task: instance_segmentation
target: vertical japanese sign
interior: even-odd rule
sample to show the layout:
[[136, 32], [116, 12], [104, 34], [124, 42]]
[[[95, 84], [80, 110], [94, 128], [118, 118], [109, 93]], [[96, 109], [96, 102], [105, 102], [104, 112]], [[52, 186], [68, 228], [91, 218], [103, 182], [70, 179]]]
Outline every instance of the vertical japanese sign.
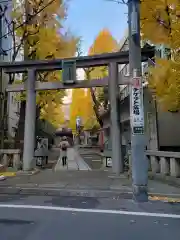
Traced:
[[131, 111], [132, 109], [131, 117], [131, 121], [132, 133], [135, 134], [144, 134], [144, 121], [143, 96], [143, 88], [141, 82], [141, 78], [139, 77], [134, 77], [132, 80], [132, 93], [131, 91], [132, 96]]

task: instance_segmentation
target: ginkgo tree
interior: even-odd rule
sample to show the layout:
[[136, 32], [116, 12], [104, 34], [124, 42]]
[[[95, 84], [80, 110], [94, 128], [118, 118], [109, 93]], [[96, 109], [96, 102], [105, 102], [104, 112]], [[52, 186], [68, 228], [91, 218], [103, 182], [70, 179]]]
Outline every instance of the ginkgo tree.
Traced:
[[[106, 53], [117, 52], [119, 48], [118, 44], [116, 40], [108, 29], [104, 29], [102, 30], [101, 30], [95, 39], [91, 47], [89, 48], [88, 55], [93, 55]], [[108, 72], [107, 67], [97, 67], [92, 69], [91, 68], [90, 77], [93, 78], [101, 78], [105, 76], [107, 76]]]
[[85, 130], [89, 130], [93, 128], [97, 128], [96, 129], [100, 127], [98, 121], [97, 123], [97, 119], [93, 108], [93, 103], [94, 105], [92, 97], [90, 90], [91, 89], [86, 89], [85, 92], [85, 99], [84, 106], [85, 110], [84, 115], [84, 128]]
[[84, 124], [84, 117], [85, 109], [84, 105], [85, 99], [85, 93], [84, 89], [73, 89], [72, 92], [72, 94], [70, 108], [69, 126], [74, 132], [76, 128], [76, 118], [78, 117], [82, 118], [81, 119], [82, 124]]
[[165, 110], [175, 111], [180, 109], [180, 57], [179, 53], [180, 45], [180, 2], [177, 0], [141, 0], [141, 25], [142, 37], [147, 40], [149, 40], [154, 44], [163, 45], [170, 49], [170, 58], [156, 58], [156, 64], [154, 68], [150, 68], [149, 86], [153, 91], [157, 99]]
[[[14, 54], [13, 61], [18, 54], [16, 50], [24, 49], [24, 59], [40, 60], [61, 58], [65, 58], [74, 56], [76, 52], [76, 47], [79, 39], [73, 36], [69, 33], [62, 34], [63, 25], [60, 23], [64, 21], [66, 14], [66, 10], [65, 1], [59, 0], [27, 0], [23, 1], [15, 0], [12, 13], [14, 34]], [[52, 102], [59, 106], [62, 102], [62, 99], [65, 95], [65, 91], [54, 90], [52, 91], [42, 91], [37, 93], [37, 103], [42, 109], [41, 113], [44, 113], [41, 117], [47, 118], [48, 114], [45, 114], [47, 110], [47, 105], [52, 107]], [[50, 72], [38, 73], [38, 81], [61, 81], [61, 72], [59, 71]], [[24, 96], [20, 97], [23, 101]]]
[[89, 89], [73, 89], [72, 92], [72, 101], [70, 107], [70, 115], [69, 126], [74, 132], [76, 129], [76, 121], [77, 117], [80, 117], [82, 126], [84, 127], [84, 130], [89, 130], [96, 126], [97, 127], [99, 126], [97, 122], [95, 114], [93, 108], [93, 104], [91, 96], [90, 91]]
[[[92, 45], [89, 49], [88, 55], [102, 54], [105, 53], [117, 52], [119, 48], [118, 44], [116, 40], [108, 29], [102, 29], [97, 36], [94, 41]], [[106, 101], [104, 96], [105, 88], [100, 87], [102, 88], [97, 88], [96, 90], [90, 89], [91, 95], [93, 101], [95, 114], [98, 121], [101, 126], [102, 126], [102, 122], [101, 117], [99, 113], [99, 108], [102, 104], [106, 106], [107, 101]], [[96, 68], [86, 69], [85, 68], [86, 78], [89, 80], [97, 78], [102, 78], [108, 76], [108, 71], [107, 67], [94, 67]]]
[[40, 113], [41, 119], [45, 119], [52, 124], [55, 128], [59, 128], [59, 126], [63, 125], [65, 121], [64, 116], [64, 114], [62, 108], [62, 104], [57, 104], [54, 102], [48, 102], [44, 107], [40, 109]]

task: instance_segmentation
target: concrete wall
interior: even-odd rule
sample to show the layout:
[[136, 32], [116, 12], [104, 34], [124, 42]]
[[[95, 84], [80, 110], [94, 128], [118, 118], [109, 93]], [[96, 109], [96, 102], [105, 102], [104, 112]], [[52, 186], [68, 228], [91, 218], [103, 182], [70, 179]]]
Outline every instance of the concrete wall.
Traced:
[[162, 110], [158, 109], [158, 120], [159, 138], [160, 146], [164, 147], [165, 146], [171, 147], [172, 146], [176, 147], [180, 147], [180, 113], [163, 112]]
[[[149, 148], [154, 150], [158, 148], [158, 141], [159, 143], [159, 147], [180, 147], [180, 113], [173, 113], [166, 111], [166, 112], [161, 109], [158, 105], [156, 106], [151, 94], [148, 88], [144, 89], [144, 99], [145, 113], [146, 127], [148, 138], [148, 142]], [[157, 117], [157, 121], [156, 123], [156, 119]], [[158, 131], [157, 133], [157, 129], [158, 127]]]

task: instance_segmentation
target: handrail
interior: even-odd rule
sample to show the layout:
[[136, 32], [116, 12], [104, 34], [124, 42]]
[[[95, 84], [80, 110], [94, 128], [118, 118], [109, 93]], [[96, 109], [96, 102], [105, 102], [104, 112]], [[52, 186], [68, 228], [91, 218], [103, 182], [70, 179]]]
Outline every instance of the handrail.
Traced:
[[[170, 177], [179, 178], [180, 176], [180, 152], [176, 152], [160, 151], [154, 150], [156, 151], [150, 150], [145, 150], [149, 164], [149, 170], [153, 175], [155, 177], [159, 175], [160, 173], [161, 177], [170, 176]], [[131, 155], [131, 151], [129, 151], [129, 157], [130, 165], [132, 164]]]
[[175, 158], [180, 158], [180, 152], [173, 152], [163, 151], [159, 151], [147, 150], [146, 153], [146, 155], [150, 156], [165, 157], [172, 158], [170, 157]]

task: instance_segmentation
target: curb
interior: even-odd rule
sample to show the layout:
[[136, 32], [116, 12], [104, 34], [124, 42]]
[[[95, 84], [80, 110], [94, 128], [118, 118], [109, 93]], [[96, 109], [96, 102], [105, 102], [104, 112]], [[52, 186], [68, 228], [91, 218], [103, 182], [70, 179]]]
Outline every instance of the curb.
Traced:
[[39, 168], [35, 169], [31, 171], [18, 171], [16, 172], [16, 176], [30, 176], [35, 175], [41, 172], [41, 169], [37, 169]]
[[107, 190], [81, 189], [70, 189], [52, 188], [48, 188], [24, 187], [18, 187], [2, 186], [4, 187], [0, 187], [0, 195], [3, 194], [10, 194], [15, 195], [13, 194], [26, 195], [30, 195], [49, 196], [70, 197], [74, 197], [78, 196], [83, 197], [102, 198], [118, 198], [131, 199], [132, 197], [132, 192], [119, 191]]
[[[50, 188], [30, 187], [18, 187], [4, 186], [0, 186], [0, 196], [1, 194], [20, 195], [28, 195], [47, 196], [68, 197], [76, 197], [80, 196], [81, 197], [102, 198], [115, 198], [120, 199], [118, 198], [125, 199], [132, 199], [133, 195], [134, 194], [130, 191], [122, 190], [110, 190], [86, 189], [72, 189], [54, 188]], [[173, 194], [153, 193], [149, 193], [149, 197], [172, 198], [176, 199], [180, 199], [180, 194]]]
[[79, 196], [83, 197], [102, 198], [118, 198], [131, 199], [132, 197], [132, 192], [127, 192], [123, 191], [121, 192], [119, 191], [107, 190], [81, 189], [70, 189], [44, 188], [38, 188], [32, 187], [34, 188], [29, 187], [25, 188], [26, 187], [18, 187], [2, 186], [4, 187], [0, 187], [0, 195], [2, 194], [21, 195], [31, 195], [46, 196], [50, 196], [69, 197], [74, 197]]

